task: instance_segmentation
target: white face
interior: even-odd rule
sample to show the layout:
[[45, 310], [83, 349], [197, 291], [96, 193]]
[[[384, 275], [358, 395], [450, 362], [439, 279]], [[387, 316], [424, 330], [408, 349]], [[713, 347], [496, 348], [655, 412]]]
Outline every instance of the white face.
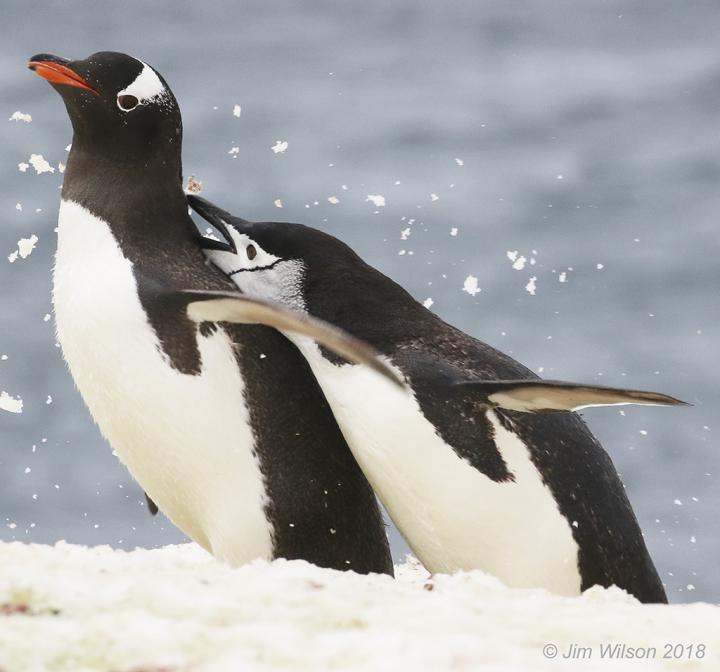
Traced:
[[117, 105], [124, 112], [130, 112], [140, 106], [159, 101], [168, 94], [167, 89], [162, 82], [155, 71], [149, 66], [143, 62], [139, 61], [143, 67], [140, 73], [134, 81], [124, 89], [118, 92], [117, 97]]
[[305, 311], [305, 305], [302, 294], [302, 284], [304, 273], [304, 266], [299, 260], [284, 260], [266, 251], [256, 242], [247, 235], [239, 233], [232, 227], [228, 225], [228, 232], [232, 237], [237, 249], [237, 254], [218, 250], [206, 250], [205, 253], [209, 260], [229, 276], [240, 290], [249, 296], [268, 300], [284, 304], [297, 310]]

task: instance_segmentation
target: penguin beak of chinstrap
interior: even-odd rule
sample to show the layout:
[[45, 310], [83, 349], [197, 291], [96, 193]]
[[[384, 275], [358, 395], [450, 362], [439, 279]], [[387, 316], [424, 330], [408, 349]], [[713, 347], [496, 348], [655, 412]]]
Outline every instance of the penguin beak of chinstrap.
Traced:
[[236, 222], [236, 228], [240, 227], [243, 221], [238, 218], [234, 218], [228, 213], [218, 208], [205, 199], [193, 194], [187, 194], [187, 201], [191, 208], [195, 211], [216, 229], [223, 237], [225, 241], [220, 241], [205, 237], [203, 241], [203, 246], [207, 249], [214, 249], [235, 254], [237, 250], [235, 242], [229, 231], [228, 227], [227, 220], [231, 218]]
[[32, 57], [28, 64], [28, 68], [51, 83], [79, 88], [87, 90], [99, 96], [99, 92], [82, 77], [68, 66], [69, 60], [49, 54], [39, 54]]

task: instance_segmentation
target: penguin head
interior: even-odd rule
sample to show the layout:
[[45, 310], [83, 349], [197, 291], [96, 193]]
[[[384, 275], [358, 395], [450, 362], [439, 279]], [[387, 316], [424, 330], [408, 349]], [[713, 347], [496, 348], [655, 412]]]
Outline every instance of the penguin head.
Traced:
[[197, 196], [188, 195], [188, 202], [193, 209], [222, 233], [226, 240], [223, 244], [209, 241], [206, 252], [209, 259], [232, 279], [241, 291], [247, 295], [281, 303], [295, 309], [309, 312], [319, 294], [328, 289], [339, 291], [338, 282], [373, 272], [349, 247], [329, 234], [300, 224], [271, 222], [251, 222], [238, 218]]
[[136, 160], [144, 155], [154, 154], [164, 147], [174, 146], [179, 157], [182, 138], [182, 125], [179, 107], [165, 80], [149, 65], [128, 55], [115, 52], [98, 52], [83, 60], [72, 61], [49, 54], [37, 54], [30, 59], [28, 67], [49, 82], [62, 97], [73, 125], [74, 135], [73, 143], [89, 144], [112, 151], [114, 157], [120, 160], [127, 155]]
[[230, 214], [197, 195], [186, 195], [191, 208], [219, 231], [225, 240], [204, 240], [205, 253], [210, 262], [223, 271], [241, 291], [251, 297], [280, 303], [336, 325], [376, 346], [394, 334], [400, 338], [406, 337], [412, 320], [423, 320], [432, 314], [402, 287], [366, 262], [346, 244], [329, 234], [301, 224], [269, 222], [250, 222]]

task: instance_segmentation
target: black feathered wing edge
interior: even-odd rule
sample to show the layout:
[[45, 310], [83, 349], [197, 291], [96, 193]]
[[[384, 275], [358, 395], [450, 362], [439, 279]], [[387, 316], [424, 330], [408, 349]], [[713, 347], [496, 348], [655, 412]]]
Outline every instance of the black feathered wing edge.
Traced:
[[183, 290], [175, 293], [173, 298], [184, 303], [187, 315], [190, 320], [197, 323], [210, 322], [223, 322], [249, 324], [259, 324], [309, 337], [350, 362], [367, 366], [402, 388], [403, 383], [394, 370], [380, 359], [379, 353], [372, 347], [331, 324], [274, 303], [248, 297], [240, 293], [227, 291], [193, 290]]
[[632, 404], [666, 406], [686, 406], [690, 404], [670, 396], [654, 392], [589, 385], [550, 380], [503, 380], [501, 381], [463, 381], [455, 383], [453, 387], [458, 392], [483, 396], [489, 405], [515, 411], [530, 412], [573, 411], [588, 407]]

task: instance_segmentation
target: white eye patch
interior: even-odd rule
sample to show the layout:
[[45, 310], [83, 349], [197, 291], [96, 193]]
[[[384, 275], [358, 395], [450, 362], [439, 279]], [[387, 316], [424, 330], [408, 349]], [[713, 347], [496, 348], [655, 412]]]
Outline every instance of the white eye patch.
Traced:
[[280, 258], [265, 251], [247, 235], [239, 233], [232, 227], [228, 227], [228, 231], [234, 241], [237, 251], [237, 255], [230, 252], [215, 251], [213, 258], [213, 262], [230, 276], [267, 268], [279, 262]]
[[[154, 70], [146, 64], [140, 61], [143, 67], [140, 73], [132, 83], [117, 94], [118, 106], [122, 111], [128, 111], [139, 105], [144, 105], [161, 98], [167, 95], [167, 90]], [[138, 102], [134, 107], [123, 106], [120, 102], [121, 97], [127, 100], [127, 97], [134, 97]]]

